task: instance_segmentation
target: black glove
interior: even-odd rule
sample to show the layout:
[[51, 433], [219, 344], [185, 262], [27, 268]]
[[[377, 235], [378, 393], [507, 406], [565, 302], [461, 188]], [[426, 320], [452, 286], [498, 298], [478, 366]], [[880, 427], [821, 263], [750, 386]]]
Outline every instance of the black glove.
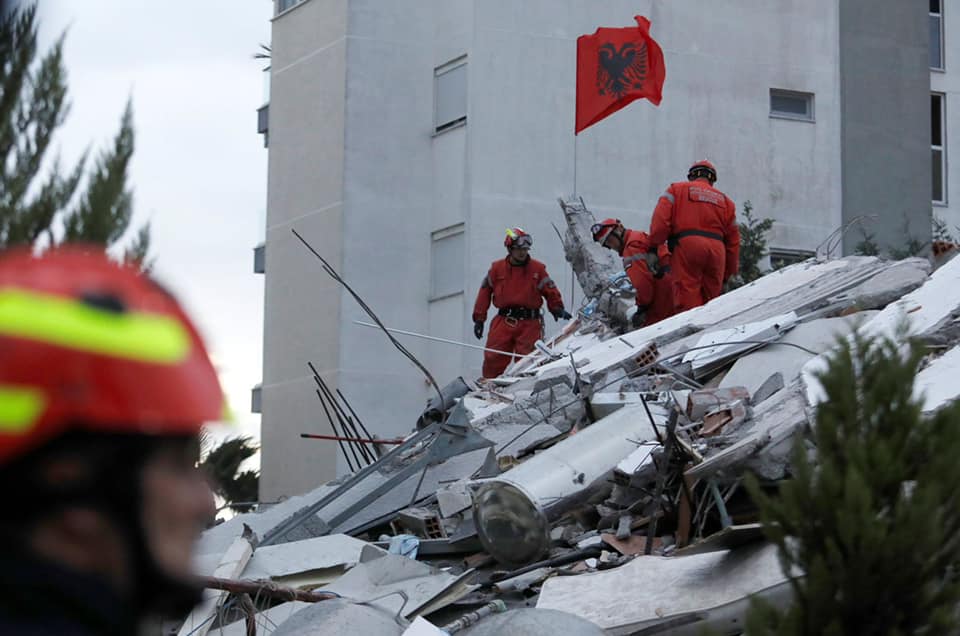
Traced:
[[551, 310], [550, 314], [551, 313], [557, 322], [562, 318], [568, 320], [572, 318], [572, 315], [563, 308], [555, 310]]
[[484, 325], [484, 321], [474, 321], [474, 334], [477, 339], [481, 339], [483, 335]]
[[636, 311], [633, 315], [631, 319], [631, 324], [634, 329], [638, 329], [644, 326], [645, 322], [645, 317], [646, 309], [638, 306]]

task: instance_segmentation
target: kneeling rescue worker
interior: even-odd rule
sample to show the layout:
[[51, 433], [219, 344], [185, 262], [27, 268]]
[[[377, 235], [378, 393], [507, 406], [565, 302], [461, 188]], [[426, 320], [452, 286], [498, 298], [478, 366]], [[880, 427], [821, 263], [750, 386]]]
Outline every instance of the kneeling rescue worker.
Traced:
[[713, 186], [717, 179], [716, 169], [709, 161], [704, 160], [693, 164], [688, 173], [688, 181], [672, 183], [660, 197], [654, 211], [649, 234], [652, 248], [666, 241], [672, 256], [672, 267], [676, 282], [675, 287], [677, 311], [684, 311], [704, 304], [721, 294], [723, 283], [738, 272], [740, 236], [735, 214], [735, 205], [731, 199]]
[[58, 248], [38, 258], [19, 249], [0, 255], [0, 493], [0, 634], [133, 635], [145, 616], [183, 617], [200, 599], [200, 589], [191, 577], [191, 554], [195, 540], [215, 513], [209, 485], [198, 469], [198, 433], [202, 422], [223, 419], [224, 399], [218, 378], [197, 332], [176, 301], [166, 291], [134, 268], [115, 264], [93, 246], [90, 251]]
[[622, 257], [624, 269], [635, 289], [637, 309], [632, 318], [632, 327], [637, 328], [653, 324], [675, 314], [674, 283], [670, 265], [671, 255], [665, 244], [658, 245], [656, 256], [649, 250], [653, 247], [646, 232], [626, 229], [619, 219], [609, 218], [592, 226], [591, 231], [595, 242], [616, 252]]
[[[487, 314], [491, 301], [499, 311], [491, 324], [486, 344], [487, 349], [510, 352], [522, 357], [532, 351], [537, 340], [542, 337], [542, 298], [546, 298], [548, 310], [556, 320], [573, 317], [565, 310], [560, 291], [550, 277], [543, 263], [529, 256], [533, 238], [521, 228], [507, 229], [504, 243], [508, 253], [506, 258], [493, 262], [480, 287], [473, 310], [474, 332], [477, 339], [481, 339]], [[486, 351], [484, 355], [482, 374], [485, 379], [499, 376], [511, 362], [512, 356]]]

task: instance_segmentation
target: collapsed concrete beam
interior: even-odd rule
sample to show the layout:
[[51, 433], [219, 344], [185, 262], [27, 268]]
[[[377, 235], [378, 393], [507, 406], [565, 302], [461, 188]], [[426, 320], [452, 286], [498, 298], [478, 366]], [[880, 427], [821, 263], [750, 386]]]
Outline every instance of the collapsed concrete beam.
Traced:
[[[608, 479], [619, 462], [636, 449], [638, 443], [655, 439], [654, 429], [642, 406], [627, 406], [541, 452], [495, 479], [474, 482], [473, 516], [481, 542], [488, 553], [504, 565], [521, 566], [539, 558], [549, 547], [550, 523], [576, 505], [581, 505], [592, 495], [608, 492], [611, 486]], [[668, 415], [661, 407], [651, 404], [650, 409], [660, 426]]]
[[610, 326], [627, 327], [627, 312], [634, 306], [634, 291], [623, 271], [622, 263], [613, 251], [602, 247], [593, 241], [590, 228], [597, 221], [581, 200], [564, 201], [558, 198], [567, 227], [563, 240], [566, 259], [571, 265], [584, 294], [596, 303], [595, 313], [603, 315]]

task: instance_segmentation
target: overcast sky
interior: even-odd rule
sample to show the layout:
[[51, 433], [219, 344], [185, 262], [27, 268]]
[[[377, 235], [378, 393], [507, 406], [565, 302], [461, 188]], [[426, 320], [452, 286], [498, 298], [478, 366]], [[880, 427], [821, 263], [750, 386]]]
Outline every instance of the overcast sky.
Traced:
[[159, 2], [155, 0], [42, 0], [40, 33], [42, 51], [66, 30], [65, 58], [72, 107], [66, 123], [54, 141], [68, 165], [88, 146], [95, 151], [105, 147], [117, 130], [128, 96], [133, 102], [136, 142], [130, 177], [135, 203], [134, 228], [151, 221], [156, 276], [181, 299], [204, 333], [239, 425], [228, 433], [259, 433], [259, 416], [250, 414], [250, 390], [261, 379], [262, 361], [263, 277], [253, 273], [253, 247], [263, 239], [266, 198], [266, 150], [256, 130], [256, 109], [264, 103], [263, 62], [251, 59], [261, 43], [269, 43], [271, 8], [270, 0], [222, 0]]

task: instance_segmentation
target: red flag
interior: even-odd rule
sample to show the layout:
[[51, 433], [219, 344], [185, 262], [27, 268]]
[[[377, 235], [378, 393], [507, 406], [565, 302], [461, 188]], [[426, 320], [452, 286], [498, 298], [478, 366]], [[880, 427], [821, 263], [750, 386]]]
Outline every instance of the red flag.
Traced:
[[642, 16], [635, 16], [638, 27], [610, 28], [598, 28], [594, 34], [580, 36], [577, 41], [577, 77], [575, 134], [617, 111], [637, 99], [645, 98], [659, 106], [662, 96], [662, 86], [666, 75], [663, 54], [659, 44], [649, 35], [650, 21]]

